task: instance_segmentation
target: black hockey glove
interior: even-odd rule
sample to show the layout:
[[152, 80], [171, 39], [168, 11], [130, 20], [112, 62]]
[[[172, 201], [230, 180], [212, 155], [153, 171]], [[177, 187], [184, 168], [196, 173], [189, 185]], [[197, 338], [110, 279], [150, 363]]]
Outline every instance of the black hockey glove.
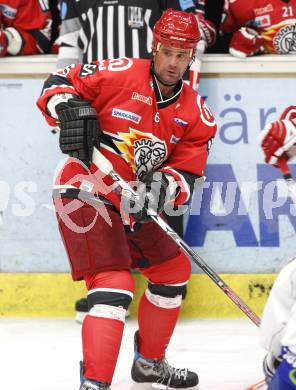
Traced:
[[[122, 209], [135, 219], [137, 223], [146, 223], [151, 221], [150, 215], [158, 215], [162, 213], [166, 204], [171, 200], [175, 198], [176, 187], [175, 185], [173, 190], [170, 189], [170, 183], [167, 174], [159, 171], [154, 172], [149, 172], [138, 186], [137, 190], [138, 200], [130, 193], [124, 193], [122, 198], [121, 205]], [[151, 212], [151, 214], [146, 213], [148, 208]], [[143, 207], [139, 207], [138, 204], [143, 205]]]
[[60, 136], [59, 140], [60, 148], [62, 152], [83, 161], [86, 165], [90, 165], [92, 157], [93, 147], [99, 147], [100, 139], [100, 130], [96, 110], [91, 106], [89, 102], [77, 98], [73, 98], [65, 102], [58, 104], [55, 109], [60, 122]]

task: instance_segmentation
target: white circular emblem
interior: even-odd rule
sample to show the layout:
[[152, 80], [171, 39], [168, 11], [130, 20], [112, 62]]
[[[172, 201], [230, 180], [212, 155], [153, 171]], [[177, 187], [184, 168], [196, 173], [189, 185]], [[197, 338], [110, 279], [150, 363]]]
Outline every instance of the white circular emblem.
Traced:
[[276, 52], [283, 54], [291, 53], [296, 53], [296, 26], [294, 25], [287, 25], [283, 27], [275, 34], [273, 41], [274, 47]]
[[155, 169], [162, 164], [166, 157], [167, 153], [166, 145], [164, 141], [158, 140], [155, 136], [155, 140], [147, 139], [139, 139], [134, 142], [134, 158], [136, 166], [136, 174], [139, 179], [143, 177], [149, 172]]

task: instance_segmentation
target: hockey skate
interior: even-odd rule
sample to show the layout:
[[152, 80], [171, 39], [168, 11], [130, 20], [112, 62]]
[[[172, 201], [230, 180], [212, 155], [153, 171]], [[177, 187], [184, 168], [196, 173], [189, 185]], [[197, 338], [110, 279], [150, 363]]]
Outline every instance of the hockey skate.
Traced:
[[92, 381], [87, 379], [85, 379], [83, 383], [81, 385], [79, 390], [110, 390], [110, 389], [109, 385], [105, 383]]
[[83, 363], [84, 362], [80, 361], [80, 377], [81, 385], [79, 389], [80, 390], [110, 390], [110, 388], [109, 384], [103, 382], [99, 382], [85, 378], [84, 375], [84, 368]]
[[170, 366], [165, 358], [161, 360], [155, 360], [145, 359], [138, 351], [138, 332], [136, 332], [134, 341], [135, 349], [135, 356], [131, 372], [132, 379], [138, 383], [151, 383], [153, 388], [166, 390], [181, 389], [186, 389], [195, 387], [198, 383], [198, 378], [197, 374], [186, 369], [181, 369]]

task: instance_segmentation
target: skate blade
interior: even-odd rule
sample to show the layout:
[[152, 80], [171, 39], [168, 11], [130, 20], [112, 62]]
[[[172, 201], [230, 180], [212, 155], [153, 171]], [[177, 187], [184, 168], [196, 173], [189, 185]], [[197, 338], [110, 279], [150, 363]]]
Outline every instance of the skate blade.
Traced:
[[[140, 383], [142, 382], [134, 382], [133, 380], [133, 383], [131, 387], [130, 386], [130, 390], [149, 390], [153, 389], [164, 390], [176, 390], [176, 388], [168, 387], [166, 385], [157, 383], [146, 382]], [[185, 389], [186, 390], [194, 389], [197, 390], [202, 390], [198, 385], [193, 387], [187, 388], [180, 388], [179, 390]]]
[[258, 382], [253, 385], [252, 385], [245, 389], [246, 390], [267, 390], [267, 385], [265, 380], [265, 379]]
[[151, 390], [152, 388], [152, 384], [147, 382], [148, 383], [144, 383], [134, 382], [133, 380], [132, 385], [129, 390]]
[[[152, 383], [151, 386], [152, 388], [160, 390], [176, 390], [176, 388], [168, 387], [167, 386], [167, 385], [156, 383]], [[197, 384], [196, 386], [183, 388], [177, 388], [180, 390], [184, 389], [185, 390], [195, 389], [196, 390], [201, 390], [198, 386]]]

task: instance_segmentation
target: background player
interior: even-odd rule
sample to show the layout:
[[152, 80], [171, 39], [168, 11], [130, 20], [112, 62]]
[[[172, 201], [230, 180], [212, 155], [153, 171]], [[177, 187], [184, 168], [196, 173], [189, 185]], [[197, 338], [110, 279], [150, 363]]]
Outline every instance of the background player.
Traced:
[[5, 3], [1, 2], [0, 7], [0, 58], [9, 55], [28, 55], [49, 53], [51, 48], [51, 31], [52, 19], [47, 0], [42, 1], [34, 0], [6, 0]]
[[[268, 390], [291, 390], [296, 389], [296, 259], [294, 258], [281, 270], [274, 284], [264, 310], [261, 325], [261, 334], [260, 338], [262, 346], [269, 352], [265, 358], [263, 367], [267, 378], [268, 386]], [[265, 156], [265, 161], [279, 168], [281, 158], [287, 161], [296, 156], [296, 106], [290, 106], [284, 111], [279, 120], [267, 125], [260, 135], [261, 143]]]
[[296, 33], [295, 29], [296, 19], [296, 1], [282, 0], [263, 0], [259, 2], [258, 0], [225, 0], [224, 5], [224, 13], [220, 28], [223, 33], [233, 33], [229, 46], [229, 50], [230, 54], [242, 58], [262, 53], [292, 54], [296, 54]]

